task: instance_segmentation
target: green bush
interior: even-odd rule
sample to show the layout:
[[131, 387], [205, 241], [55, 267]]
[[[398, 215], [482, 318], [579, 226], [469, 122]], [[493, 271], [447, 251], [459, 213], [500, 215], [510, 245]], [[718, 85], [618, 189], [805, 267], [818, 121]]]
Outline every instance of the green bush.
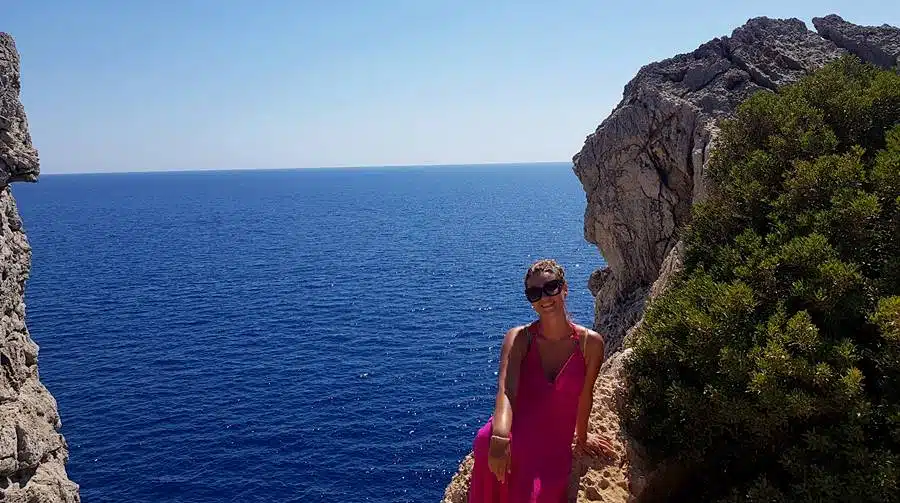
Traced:
[[709, 169], [710, 198], [694, 207], [691, 223], [684, 231], [685, 266], [669, 290], [649, 305], [628, 365], [629, 385], [623, 420], [626, 430], [645, 446], [653, 462], [669, 461], [686, 468], [687, 476], [677, 498], [684, 501], [844, 501], [900, 501], [900, 74], [878, 69], [847, 56], [777, 93], [761, 92], [750, 98], [723, 125]]

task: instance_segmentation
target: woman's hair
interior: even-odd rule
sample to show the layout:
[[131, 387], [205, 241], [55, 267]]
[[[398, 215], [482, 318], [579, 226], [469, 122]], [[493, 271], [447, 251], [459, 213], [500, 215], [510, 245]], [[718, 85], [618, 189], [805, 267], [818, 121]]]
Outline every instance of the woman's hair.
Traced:
[[541, 259], [532, 264], [528, 269], [525, 275], [524, 281], [526, 288], [528, 281], [532, 275], [546, 272], [552, 274], [555, 278], [565, 282], [565, 272], [563, 267], [558, 262], [553, 259]]

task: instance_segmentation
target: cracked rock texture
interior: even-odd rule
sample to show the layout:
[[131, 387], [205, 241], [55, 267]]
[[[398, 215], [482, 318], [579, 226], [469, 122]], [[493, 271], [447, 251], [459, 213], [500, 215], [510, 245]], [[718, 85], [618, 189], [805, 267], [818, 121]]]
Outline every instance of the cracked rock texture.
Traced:
[[858, 26], [845, 21], [837, 15], [830, 15], [823, 18], [813, 18], [813, 23], [819, 34], [862, 59], [885, 68], [894, 67], [900, 65], [900, 30], [887, 24], [877, 27]]
[[[900, 57], [900, 29], [891, 26], [863, 27], [845, 21], [835, 14], [812, 20], [817, 32], [810, 31], [800, 19], [753, 18], [727, 36], [711, 40], [690, 52], [644, 66], [624, 88], [623, 100], [586, 140], [582, 149], [573, 157], [574, 171], [586, 192], [587, 204], [584, 219], [585, 238], [598, 246], [608, 265], [592, 274], [587, 285], [595, 298], [595, 329], [606, 338], [607, 360], [596, 383], [591, 429], [613, 440], [618, 459], [576, 458], [572, 474], [570, 501], [642, 502], [665, 501], [669, 486], [679, 477], [678, 466], [646, 466], [639, 446], [619, 426], [619, 412], [626, 383], [622, 368], [630, 353], [622, 344], [634, 335], [641, 322], [646, 302], [661, 294], [682, 265], [683, 246], [677, 233], [690, 218], [691, 205], [705, 197], [704, 173], [717, 133], [717, 122], [733, 113], [738, 104], [754, 93], [775, 91], [848, 52], [882, 67], [896, 66]], [[471, 454], [467, 456], [445, 490], [444, 503], [464, 503], [472, 466]]]
[[36, 182], [39, 172], [38, 154], [31, 142], [24, 110], [19, 100], [19, 58], [12, 36], [0, 32], [0, 501], [14, 503], [31, 503], [80, 502], [79, 486], [68, 479], [65, 467], [68, 457], [68, 449], [65, 439], [59, 432], [61, 424], [55, 399], [40, 382], [37, 363], [38, 347], [29, 335], [25, 320], [24, 292], [31, 265], [31, 250], [8, 183], [20, 181]]

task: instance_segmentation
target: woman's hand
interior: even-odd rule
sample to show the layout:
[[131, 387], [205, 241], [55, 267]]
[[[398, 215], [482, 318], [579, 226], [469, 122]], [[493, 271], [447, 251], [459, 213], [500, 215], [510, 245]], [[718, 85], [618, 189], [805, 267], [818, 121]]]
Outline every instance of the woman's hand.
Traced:
[[509, 447], [510, 439], [505, 437], [492, 435], [490, 439], [490, 443], [488, 455], [488, 463], [490, 470], [500, 482], [504, 481], [507, 473], [510, 471], [510, 451]]
[[613, 446], [609, 440], [596, 434], [590, 434], [582, 436], [580, 435], [575, 439], [573, 447], [575, 451], [579, 453], [591, 455], [597, 457], [606, 455], [616, 460], [617, 455]]

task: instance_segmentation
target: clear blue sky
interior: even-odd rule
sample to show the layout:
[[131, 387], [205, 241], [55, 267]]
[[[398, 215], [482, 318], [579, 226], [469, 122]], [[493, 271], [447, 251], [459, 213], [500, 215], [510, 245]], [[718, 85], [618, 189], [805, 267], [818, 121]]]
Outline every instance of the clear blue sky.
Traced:
[[70, 172], [270, 168], [540, 161], [568, 161], [589, 134], [620, 100], [623, 87], [642, 65], [690, 50], [713, 37], [725, 35], [752, 16], [798, 17], [812, 27], [810, 18], [834, 12], [858, 24], [900, 24], [900, 3], [894, 0], [705, 2], [694, 1], [400, 0], [239, 1], [165, 0], [55, 1], [29, 0], [4, 4], [0, 29], [14, 35], [22, 58], [22, 98], [45, 174]]

